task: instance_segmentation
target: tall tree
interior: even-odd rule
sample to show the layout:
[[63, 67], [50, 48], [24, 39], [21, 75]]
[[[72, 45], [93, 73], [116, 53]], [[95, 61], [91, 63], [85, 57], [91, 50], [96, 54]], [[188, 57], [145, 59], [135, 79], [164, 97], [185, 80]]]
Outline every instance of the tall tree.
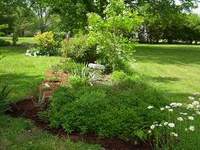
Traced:
[[27, 0], [27, 4], [29, 8], [33, 11], [36, 17], [36, 21], [35, 22], [38, 27], [41, 32], [43, 32], [47, 31], [49, 22], [51, 15], [51, 8], [48, 4], [46, 0]]
[[53, 4], [50, 6], [53, 8], [54, 12], [60, 15], [62, 20], [62, 22], [61, 26], [63, 30], [67, 32], [70, 31], [73, 33], [75, 33], [79, 31], [80, 30], [84, 30], [86, 25], [87, 25], [87, 13], [91, 12], [95, 12], [101, 15], [103, 15], [103, 12], [107, 3], [107, 0], [83, 0], [61, 0], [57, 1], [49, 0], [49, 4]]

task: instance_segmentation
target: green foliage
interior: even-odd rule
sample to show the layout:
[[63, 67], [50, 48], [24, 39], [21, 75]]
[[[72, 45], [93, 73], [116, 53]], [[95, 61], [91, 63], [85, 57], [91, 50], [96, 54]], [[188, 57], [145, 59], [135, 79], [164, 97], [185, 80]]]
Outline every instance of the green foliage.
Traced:
[[12, 44], [8, 41], [6, 41], [2, 39], [0, 39], [0, 46], [8, 46]]
[[4, 29], [8, 28], [8, 24], [0, 24], [0, 36], [4, 35], [3, 31], [2, 33], [1, 30]]
[[62, 42], [62, 50], [63, 56], [71, 58], [76, 61], [79, 62], [83, 62], [85, 63], [90, 62], [94, 62], [97, 58], [96, 49], [96, 45], [92, 43], [90, 44], [88, 41], [88, 37], [85, 35], [79, 35], [73, 38], [67, 39]]
[[129, 58], [131, 58], [134, 50], [134, 46], [133, 42], [129, 37], [132, 33], [136, 31], [142, 21], [141, 17], [138, 16], [136, 12], [134, 12], [129, 8], [125, 6], [124, 1], [120, 0], [111, 0], [105, 11], [105, 18], [103, 18], [97, 14], [91, 12], [88, 16], [89, 27], [89, 32], [88, 43], [92, 43], [97, 45], [97, 54], [101, 57], [97, 60], [102, 64], [110, 66], [113, 70], [120, 68]]
[[115, 71], [112, 73], [111, 80], [115, 82], [120, 82], [127, 79], [127, 74], [122, 71]]
[[190, 7], [194, 7], [191, 5], [194, 5], [194, 1], [186, 1], [182, 2], [178, 5], [175, 3], [170, 3], [172, 2], [167, 0], [165, 1], [153, 2], [150, 1], [143, 4], [139, 7], [138, 6], [139, 12], [140, 14], [144, 16], [144, 20], [143, 24], [140, 29], [139, 36], [139, 38], [140, 42], [157, 43], [161, 41], [162, 39], [162, 42], [175, 43], [190, 43], [199, 41], [198, 36], [200, 32], [199, 32], [198, 28], [199, 24], [198, 21], [199, 16], [191, 13], [185, 13], [185, 9], [187, 9]]
[[49, 31], [51, 32], [46, 32], [37, 34], [35, 37], [35, 38], [38, 43], [38, 48], [37, 48], [40, 54], [45, 55], [53, 56], [54, 55], [58, 55], [59, 51], [58, 50], [59, 46], [59, 42], [55, 40], [55, 36], [53, 32]]
[[[113, 83], [112, 86], [101, 85], [91, 86], [84, 84], [80, 78], [73, 78], [73, 83], [69, 86], [60, 88], [54, 95], [51, 102], [50, 111], [50, 121], [52, 126], [57, 127], [61, 126], [69, 133], [76, 131], [83, 133], [95, 133], [102, 136], [111, 137], [116, 137], [124, 139], [138, 138], [139, 139], [146, 139], [147, 135], [146, 129], [154, 119], [165, 117], [157, 113], [159, 107], [166, 102], [164, 97], [159, 94], [158, 92], [144, 84], [127, 75], [122, 75], [126, 77], [123, 82]], [[155, 108], [150, 114], [147, 108], [148, 106], [154, 104]]]
[[59, 68], [63, 71], [71, 74], [72, 75], [83, 77], [83, 78], [88, 76], [89, 74], [89, 70], [86, 66], [85, 64], [77, 63], [70, 59], [67, 59], [64, 63], [59, 66]]
[[72, 33], [73, 34], [77, 33], [81, 30], [83, 31], [85, 30], [85, 26], [87, 26], [87, 16], [86, 14], [90, 12], [96, 12], [101, 15], [103, 15], [103, 12], [105, 7], [107, 3], [107, 0], [94, 0], [96, 1], [86, 0], [85, 1], [79, 0], [74, 1], [72, 0], [58, 0], [60, 1], [47, 0], [55, 13], [60, 15], [61, 17], [61, 21], [60, 26], [63, 31]]
[[88, 80], [85, 76], [84, 78], [76, 75], [72, 76], [70, 76], [68, 81], [69, 85], [76, 88], [77, 86], [77, 88], [83, 86], [88, 85]]
[[9, 86], [4, 86], [0, 91], [0, 113], [5, 112], [8, 108], [8, 97], [11, 91], [12, 90], [7, 87]]

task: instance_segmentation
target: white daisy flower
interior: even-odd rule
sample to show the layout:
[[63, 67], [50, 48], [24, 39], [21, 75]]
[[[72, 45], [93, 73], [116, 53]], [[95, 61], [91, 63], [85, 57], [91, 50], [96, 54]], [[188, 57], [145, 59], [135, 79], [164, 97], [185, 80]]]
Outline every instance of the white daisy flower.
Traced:
[[191, 96], [189, 96], [188, 99], [190, 100], [194, 100], [195, 98]]
[[153, 106], [151, 106], [151, 105], [146, 108], [151, 109], [155, 107]]
[[163, 108], [160, 108], [161, 112], [162, 111], [166, 108], [161, 107]]
[[199, 101], [194, 101], [193, 100], [192, 105], [197, 106], [200, 104]]
[[192, 116], [188, 116], [189, 121], [190, 120], [194, 120], [194, 117]]
[[195, 107], [191, 104], [188, 104], [187, 107], [187, 109], [193, 109]]
[[173, 123], [168, 123], [168, 125], [170, 128], [174, 128], [175, 126], [175, 124]]
[[186, 117], [187, 113], [180, 112], [181, 115], [185, 115]]
[[177, 106], [181, 107], [183, 104], [181, 103], [177, 103]]
[[194, 131], [195, 129], [195, 127], [194, 126], [190, 126], [189, 129], [190, 131]]
[[169, 105], [172, 107], [181, 107], [182, 105], [182, 103], [176, 103], [174, 102]]
[[174, 132], [171, 132], [170, 135], [176, 137], [178, 137], [178, 134]]
[[168, 124], [168, 122], [164, 122], [164, 126], [167, 126]]
[[153, 130], [155, 127], [155, 125], [151, 125], [150, 128], [151, 129]]
[[182, 117], [178, 117], [177, 120], [179, 121], [183, 121], [183, 118]]
[[165, 106], [166, 109], [170, 109], [172, 107], [168, 106]]
[[148, 130], [149, 135], [151, 133], [153, 132], [150, 130]]

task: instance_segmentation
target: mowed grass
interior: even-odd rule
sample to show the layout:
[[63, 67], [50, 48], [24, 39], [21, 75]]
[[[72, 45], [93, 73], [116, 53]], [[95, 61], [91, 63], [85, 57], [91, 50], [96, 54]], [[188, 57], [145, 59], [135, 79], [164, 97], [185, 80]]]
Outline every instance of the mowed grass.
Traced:
[[[22, 45], [29, 44], [36, 44], [36, 42], [34, 38], [35, 37], [19, 37], [18, 40], [17, 44], [24, 44]], [[12, 42], [12, 37], [0, 37], [0, 39], [2, 39], [10, 42], [11, 44]]]
[[74, 143], [68, 139], [68, 140], [61, 139], [37, 128], [28, 120], [22, 119], [23, 118], [18, 118], [18, 119], [3, 115], [0, 115], [0, 150], [99, 150], [101, 149], [99, 145], [91, 145], [80, 142]]
[[181, 101], [186, 100], [188, 96], [196, 92], [200, 92], [200, 46], [178, 45], [137, 45], [136, 50], [136, 63], [133, 63], [133, 67], [135, 71], [143, 75], [151, 85], [163, 91], [168, 95], [170, 100], [175, 101]]
[[[149, 84], [154, 87], [155, 87], [159, 90], [163, 91], [168, 97], [169, 101], [180, 102], [187, 102], [189, 96], [190, 96], [197, 92], [200, 92], [200, 46], [184, 45], [137, 45], [137, 51], [135, 55], [137, 61], [132, 66], [134, 70], [144, 76], [144, 80]], [[188, 124], [195, 126], [195, 132], [185, 133], [185, 129], [181, 129], [182, 132], [179, 135], [177, 144], [171, 145], [173, 150], [200, 150], [200, 118], [196, 118]]]
[[[200, 92], [200, 46], [176, 45], [137, 45], [136, 50], [135, 57], [137, 61], [132, 66], [135, 71], [144, 76], [144, 80], [149, 84], [166, 93], [170, 101], [185, 101], [189, 95], [191, 95], [196, 92]], [[38, 84], [43, 80], [45, 71], [53, 65], [59, 62], [61, 58], [57, 57], [28, 57], [24, 55], [26, 48], [20, 47], [1, 47], [0, 51], [5, 57], [0, 62], [0, 87], [6, 84], [10, 86], [13, 90], [10, 96], [10, 101], [17, 101], [29, 95], [32, 95], [37, 89]], [[90, 145], [82, 143], [77, 143], [75, 144], [70, 141], [65, 141], [58, 138], [38, 129], [29, 121], [22, 119], [17, 119], [2, 115], [0, 118], [0, 149], [20, 149], [35, 149], [39, 150], [52, 149], [83, 150], [92, 149], [100, 149], [100, 147], [95, 145]], [[184, 135], [180, 138], [180, 142], [173, 148], [180, 150], [185, 149], [198, 150], [200, 147], [199, 139], [200, 141], [200, 130], [197, 128], [195, 132], [189, 136]], [[198, 120], [194, 120], [193, 125], [197, 126], [200, 124]]]
[[38, 85], [39, 85], [44, 78], [45, 71], [49, 69], [52, 65], [59, 63], [60, 59], [59, 57], [29, 57], [25, 56], [25, 54], [26, 48], [21, 47], [17, 46], [19, 47], [0, 47], [0, 52], [2, 56], [3, 54], [3, 58], [0, 62], [0, 87], [5, 86], [3, 85], [8, 85], [12, 90], [10, 97], [11, 102], [12, 101], [17, 101], [24, 98], [24, 97], [32, 95], [36, 93]]
[[[0, 52], [4, 57], [0, 62], [0, 88], [4, 86], [4, 85], [8, 85], [12, 90], [11, 94], [9, 98], [11, 102], [22, 100], [24, 97], [32, 95], [37, 91], [37, 88], [44, 78], [45, 71], [49, 69], [53, 65], [59, 63], [61, 57], [29, 57], [25, 56], [26, 48], [19, 46], [15, 47], [0, 47]], [[64, 140], [50, 134], [46, 132], [42, 131], [36, 127], [29, 121], [25, 119], [19, 118], [13, 118], [9, 116], [5, 115], [0, 115], [0, 149], [3, 150], [59, 150], [85, 150], [89, 149], [92, 150], [96, 150], [100, 149], [100, 145], [89, 145], [84, 143], [78, 142], [80, 143], [74, 143], [69, 140]]]

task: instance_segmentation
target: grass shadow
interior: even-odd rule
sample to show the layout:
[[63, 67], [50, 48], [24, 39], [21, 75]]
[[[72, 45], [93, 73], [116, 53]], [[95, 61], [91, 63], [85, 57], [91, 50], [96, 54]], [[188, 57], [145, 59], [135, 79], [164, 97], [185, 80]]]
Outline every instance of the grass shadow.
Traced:
[[186, 46], [188, 47], [181, 45], [170, 45], [172, 46], [166, 45], [168, 46], [162, 45], [139, 45], [137, 46], [136, 47], [136, 60], [143, 62], [150, 62], [162, 64], [177, 64], [181, 65], [190, 64], [200, 64], [200, 46]]
[[158, 82], [162, 82], [166, 83], [173, 82], [180, 81], [180, 79], [175, 77], [148, 77], [152, 80]]
[[23, 97], [29, 96], [35, 94], [37, 94], [37, 87], [43, 79], [43, 76], [31, 76], [23, 74], [15, 74], [9, 73], [11, 74], [0, 74], [0, 87], [5, 85], [9, 85], [7, 86], [12, 89], [12, 91], [10, 97], [10, 101], [17, 101], [21, 99], [19, 98], [25, 98]]

